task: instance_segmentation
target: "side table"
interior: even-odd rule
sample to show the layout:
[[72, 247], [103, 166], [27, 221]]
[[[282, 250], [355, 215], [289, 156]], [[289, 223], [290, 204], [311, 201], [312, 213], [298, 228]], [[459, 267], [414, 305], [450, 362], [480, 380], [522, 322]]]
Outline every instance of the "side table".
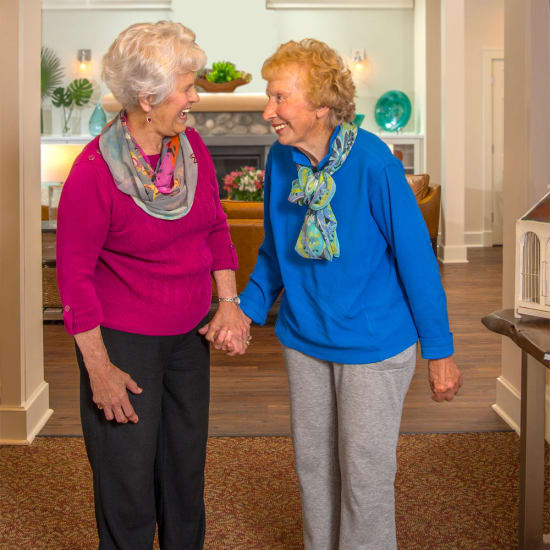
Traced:
[[544, 481], [545, 404], [546, 368], [550, 368], [550, 320], [531, 316], [524, 315], [519, 319], [515, 317], [512, 308], [492, 313], [483, 318], [482, 322], [489, 330], [511, 338], [521, 350], [521, 411], [520, 434], [520, 493], [519, 516], [519, 550], [550, 550], [550, 537], [543, 534]]

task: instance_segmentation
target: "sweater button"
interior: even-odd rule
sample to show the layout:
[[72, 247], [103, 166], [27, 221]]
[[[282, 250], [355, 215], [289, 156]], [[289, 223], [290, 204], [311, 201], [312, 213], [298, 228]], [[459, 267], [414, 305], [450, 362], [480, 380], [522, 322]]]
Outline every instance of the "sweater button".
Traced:
[[68, 305], [67, 304], [64, 308], [65, 312], [69, 312], [70, 310], [70, 306]]
[[88, 160], [92, 161], [95, 160], [95, 156], [94, 155], [90, 155], [88, 158]]

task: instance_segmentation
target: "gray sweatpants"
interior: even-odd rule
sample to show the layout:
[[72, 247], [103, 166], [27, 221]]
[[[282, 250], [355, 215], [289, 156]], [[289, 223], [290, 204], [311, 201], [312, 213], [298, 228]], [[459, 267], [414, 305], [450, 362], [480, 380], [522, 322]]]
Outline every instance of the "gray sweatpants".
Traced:
[[394, 483], [396, 471], [396, 452], [403, 402], [415, 369], [416, 357], [416, 344], [396, 355], [381, 362], [366, 364], [338, 364], [317, 359], [283, 346], [289, 380], [291, 407], [291, 423], [296, 465], [302, 500], [305, 550], [396, 550]]

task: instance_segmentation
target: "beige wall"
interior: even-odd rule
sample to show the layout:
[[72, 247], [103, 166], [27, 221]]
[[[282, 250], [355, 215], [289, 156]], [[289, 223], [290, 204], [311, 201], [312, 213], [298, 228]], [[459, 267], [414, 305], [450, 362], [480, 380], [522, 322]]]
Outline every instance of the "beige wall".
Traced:
[[[312, 37], [326, 41], [344, 56], [350, 57], [352, 49], [364, 48], [371, 64], [369, 76], [357, 80], [358, 96], [357, 101], [358, 111], [368, 114], [362, 127], [377, 131], [373, 112], [376, 101], [381, 94], [392, 89], [404, 90], [414, 102], [414, 13], [412, 9], [314, 10], [267, 10], [264, 0], [240, 0], [233, 2], [218, 0], [191, 2], [184, 0], [173, 0], [173, 11], [131, 10], [45, 10], [42, 17], [43, 44], [55, 50], [66, 68], [66, 81], [81, 76], [76, 59], [76, 51], [81, 48], [92, 48], [92, 60], [88, 75], [99, 84], [101, 58], [116, 35], [134, 22], [172, 19], [184, 23], [196, 32], [198, 42], [208, 55], [208, 63], [226, 58], [253, 75], [252, 82], [238, 90], [245, 92], [265, 92], [265, 84], [260, 73], [262, 63], [282, 41]], [[47, 116], [52, 119], [54, 133], [60, 133], [60, 114], [57, 109], [49, 110]], [[86, 107], [82, 111], [79, 127], [85, 133], [92, 108]], [[413, 116], [405, 131], [416, 131]], [[102, 94], [107, 91], [103, 85]]]
[[[503, 290], [503, 307], [510, 308], [514, 306], [515, 258], [515, 221], [543, 195], [550, 180], [549, 93], [549, 2], [538, 0], [505, 0], [505, 96], [504, 163]], [[502, 373], [497, 382], [497, 398], [495, 410], [515, 428], [519, 429], [520, 354], [518, 349], [508, 338], [503, 338], [502, 349]], [[549, 439], [550, 418], [546, 422]]]
[[48, 387], [43, 378], [40, 204], [40, 12], [40, 0], [14, 0], [3, 3], [0, 24], [0, 52], [2, 100], [0, 104], [0, 164], [3, 170], [0, 210], [0, 301], [2, 313], [0, 320], [0, 443], [29, 443], [51, 415], [48, 400]]

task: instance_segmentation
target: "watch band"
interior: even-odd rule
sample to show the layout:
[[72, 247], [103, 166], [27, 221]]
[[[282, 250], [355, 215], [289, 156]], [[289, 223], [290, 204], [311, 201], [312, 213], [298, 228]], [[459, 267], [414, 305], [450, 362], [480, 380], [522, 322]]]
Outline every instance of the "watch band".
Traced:
[[231, 302], [236, 304], [240, 304], [240, 300], [239, 296], [235, 296], [233, 297], [229, 297], [221, 298], [223, 297], [218, 297], [218, 302]]

